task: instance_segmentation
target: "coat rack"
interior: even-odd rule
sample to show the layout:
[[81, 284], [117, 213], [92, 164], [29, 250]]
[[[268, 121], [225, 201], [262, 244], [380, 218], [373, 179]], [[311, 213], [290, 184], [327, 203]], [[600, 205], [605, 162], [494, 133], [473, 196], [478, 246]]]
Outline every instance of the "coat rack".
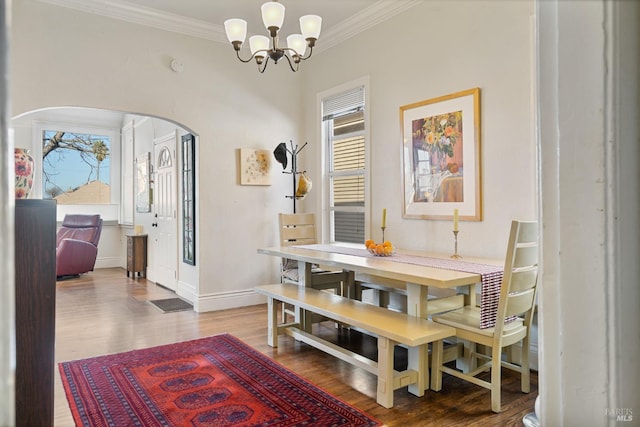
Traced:
[[306, 141], [300, 148], [297, 144], [295, 146], [292, 140], [290, 140], [290, 144], [291, 148], [286, 148], [285, 144], [286, 151], [291, 157], [291, 166], [289, 171], [285, 170], [281, 173], [292, 175], [292, 194], [284, 196], [287, 198], [291, 198], [293, 202], [293, 213], [296, 213], [296, 203], [297, 199], [302, 197], [296, 196], [296, 177], [301, 173], [305, 173], [297, 171], [297, 157], [300, 152], [306, 147], [307, 143]]

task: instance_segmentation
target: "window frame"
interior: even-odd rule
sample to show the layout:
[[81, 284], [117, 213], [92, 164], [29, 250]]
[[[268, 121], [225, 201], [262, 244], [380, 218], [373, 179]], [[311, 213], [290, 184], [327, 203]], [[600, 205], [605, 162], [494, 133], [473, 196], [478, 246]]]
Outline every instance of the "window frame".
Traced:
[[364, 181], [364, 232], [365, 236], [369, 235], [370, 225], [370, 208], [371, 204], [370, 181], [370, 159], [371, 145], [369, 107], [368, 103], [369, 95], [369, 77], [365, 76], [317, 94], [316, 100], [317, 114], [317, 132], [320, 143], [319, 169], [322, 173], [321, 186], [321, 197], [319, 197], [319, 205], [320, 217], [318, 235], [323, 242], [334, 243], [333, 237], [331, 216], [333, 212], [331, 208], [331, 186], [329, 170], [332, 155], [329, 151], [326, 124], [323, 120], [323, 102], [327, 99], [358, 88], [362, 86], [364, 93], [364, 131], [365, 147], [364, 160], [365, 164], [363, 173]]
[[111, 191], [109, 204], [57, 205], [57, 220], [61, 222], [66, 214], [77, 213], [87, 213], [100, 214], [104, 220], [119, 220], [120, 213], [121, 179], [121, 128], [114, 128], [46, 121], [37, 121], [33, 123], [32, 150], [37, 174], [34, 180], [33, 197], [38, 198], [43, 198], [43, 186], [42, 182], [43, 164], [42, 154], [43, 150], [42, 143], [42, 136], [44, 131], [56, 130], [73, 133], [105, 135], [111, 138], [110, 157], [110, 183]]
[[[364, 140], [363, 147], [366, 150], [365, 124], [363, 122], [363, 129], [356, 132], [351, 132], [338, 135], [333, 135], [333, 139], [327, 138], [331, 129], [335, 129], [335, 120], [331, 119], [324, 122], [325, 126], [325, 140], [323, 143], [328, 154], [328, 158], [327, 167], [325, 171], [329, 188], [328, 207], [329, 213], [328, 220], [329, 242], [333, 243], [336, 242], [335, 233], [336, 231], [335, 220], [337, 212], [348, 213], [361, 213], [366, 216], [365, 208], [366, 196], [366, 187], [364, 184], [364, 178], [366, 174], [366, 160], [362, 168], [342, 170], [335, 170], [335, 165], [333, 161], [335, 158], [335, 154], [333, 150], [336, 146], [335, 141], [339, 141], [351, 139], [355, 137], [360, 137]], [[336, 181], [342, 178], [363, 178], [363, 206], [351, 205], [337, 205], [335, 198]], [[363, 234], [367, 235], [365, 227]]]

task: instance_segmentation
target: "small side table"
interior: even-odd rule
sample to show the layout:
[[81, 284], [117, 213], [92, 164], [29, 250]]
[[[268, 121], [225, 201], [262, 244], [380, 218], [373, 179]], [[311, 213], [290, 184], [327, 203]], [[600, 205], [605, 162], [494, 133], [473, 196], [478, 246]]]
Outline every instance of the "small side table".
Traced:
[[134, 278], [137, 271], [139, 277], [146, 277], [147, 261], [147, 234], [141, 235], [127, 235], [127, 277], [129, 277], [129, 273], [132, 272]]

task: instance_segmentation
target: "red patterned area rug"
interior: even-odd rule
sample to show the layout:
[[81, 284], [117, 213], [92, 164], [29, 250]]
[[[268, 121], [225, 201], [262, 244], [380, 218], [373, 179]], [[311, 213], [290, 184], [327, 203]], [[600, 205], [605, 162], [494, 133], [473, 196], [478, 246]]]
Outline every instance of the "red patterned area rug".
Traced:
[[228, 333], [207, 338], [111, 355], [60, 363], [59, 368], [71, 411], [77, 426], [217, 426], [381, 426], [379, 422], [293, 373]]

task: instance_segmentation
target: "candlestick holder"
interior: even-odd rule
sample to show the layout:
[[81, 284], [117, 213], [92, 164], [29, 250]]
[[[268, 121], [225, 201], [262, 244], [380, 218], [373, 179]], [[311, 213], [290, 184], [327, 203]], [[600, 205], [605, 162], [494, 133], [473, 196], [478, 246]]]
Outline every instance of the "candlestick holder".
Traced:
[[382, 233], [382, 242], [380, 243], [384, 243], [385, 241], [384, 232], [385, 234], [385, 228], [387, 227], [383, 226], [381, 227]]
[[456, 231], [453, 231], [454, 237], [454, 254], [450, 257], [456, 259], [462, 258], [462, 256], [458, 254], [458, 235], [459, 231], [458, 230], [454, 230]]

